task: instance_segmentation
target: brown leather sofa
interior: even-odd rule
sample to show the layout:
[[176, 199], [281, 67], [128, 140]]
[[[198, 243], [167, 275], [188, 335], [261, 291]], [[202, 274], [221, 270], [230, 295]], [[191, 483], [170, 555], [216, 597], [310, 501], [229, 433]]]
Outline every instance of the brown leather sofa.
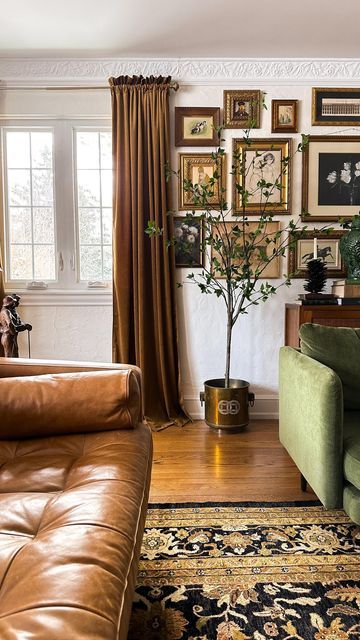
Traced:
[[145, 519], [151, 470], [152, 448], [151, 432], [141, 421], [140, 371], [134, 366], [55, 362], [0, 358], [0, 640], [115, 640], [126, 639]]

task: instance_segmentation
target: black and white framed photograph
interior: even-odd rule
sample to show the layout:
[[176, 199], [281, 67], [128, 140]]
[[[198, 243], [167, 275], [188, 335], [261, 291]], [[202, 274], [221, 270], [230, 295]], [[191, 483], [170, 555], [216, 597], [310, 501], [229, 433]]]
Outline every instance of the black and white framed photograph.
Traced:
[[339, 218], [349, 218], [358, 213], [360, 202], [360, 136], [310, 136], [308, 144], [305, 148], [303, 155], [302, 213], [303, 220], [339, 220]]
[[355, 126], [360, 124], [360, 88], [345, 88], [312, 88], [312, 124], [320, 126]]
[[201, 218], [182, 216], [173, 216], [174, 225], [175, 251], [175, 267], [186, 267], [190, 268], [203, 266], [203, 255], [200, 249], [202, 240], [202, 222]]

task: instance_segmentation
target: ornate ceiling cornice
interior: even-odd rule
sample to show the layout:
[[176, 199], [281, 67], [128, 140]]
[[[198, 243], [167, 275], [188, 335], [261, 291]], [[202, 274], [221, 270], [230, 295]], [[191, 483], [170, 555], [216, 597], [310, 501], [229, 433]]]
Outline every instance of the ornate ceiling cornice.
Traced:
[[201, 58], [181, 59], [171, 58], [159, 59], [92, 58], [0, 58], [0, 82], [10, 86], [21, 83], [34, 84], [49, 83], [57, 84], [73, 82], [80, 83], [104, 83], [109, 76], [141, 74], [146, 76], [151, 75], [170, 75], [181, 82], [212, 84], [227, 82], [253, 82], [269, 83], [310, 82], [324, 83], [335, 82], [360, 83], [360, 59], [263, 59]]

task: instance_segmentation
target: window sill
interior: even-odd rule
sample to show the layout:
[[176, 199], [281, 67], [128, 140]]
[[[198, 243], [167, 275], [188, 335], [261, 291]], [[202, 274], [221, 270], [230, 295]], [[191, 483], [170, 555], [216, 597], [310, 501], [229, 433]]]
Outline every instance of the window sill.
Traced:
[[61, 307], [68, 306], [112, 306], [112, 294], [111, 287], [107, 289], [77, 290], [51, 290], [47, 289], [43, 290], [11, 289], [9, 292], [15, 291], [21, 298], [21, 306], [57, 306]]

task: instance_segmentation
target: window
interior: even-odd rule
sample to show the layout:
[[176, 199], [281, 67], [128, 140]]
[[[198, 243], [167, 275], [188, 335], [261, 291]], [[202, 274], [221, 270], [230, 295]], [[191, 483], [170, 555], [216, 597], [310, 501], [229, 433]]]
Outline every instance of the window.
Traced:
[[28, 123], [22, 127], [7, 125], [2, 127], [2, 161], [3, 205], [5, 237], [5, 273], [8, 286], [25, 287], [47, 287], [53, 289], [85, 289], [89, 287], [105, 286], [111, 279], [112, 271], [112, 180], [111, 131], [105, 127], [64, 120], [47, 123]]

